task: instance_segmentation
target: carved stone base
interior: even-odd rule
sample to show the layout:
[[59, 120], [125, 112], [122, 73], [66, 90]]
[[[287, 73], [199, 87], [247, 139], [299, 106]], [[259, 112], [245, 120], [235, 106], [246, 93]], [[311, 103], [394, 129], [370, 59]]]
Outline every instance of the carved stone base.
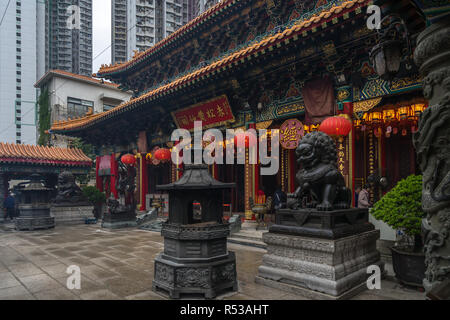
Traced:
[[19, 204], [18, 209], [19, 207], [20, 216], [14, 219], [16, 230], [32, 230], [54, 228], [55, 226], [55, 218], [50, 216], [50, 205], [46, 204]]
[[374, 226], [368, 220], [368, 209], [351, 209], [328, 211], [318, 211], [314, 209], [302, 209], [298, 210], [284, 209], [278, 210], [276, 216], [276, 223], [269, 228], [270, 232], [288, 234], [302, 236], [307, 236], [330, 239], [337, 239], [350, 236], [355, 234], [374, 230]]
[[109, 213], [105, 213], [102, 222], [102, 226], [103, 228], [114, 229], [133, 227], [137, 226], [136, 219], [136, 215], [135, 211], [131, 211], [133, 212], [128, 212], [112, 213], [114, 214]]
[[297, 293], [302, 293], [309, 298], [318, 298], [322, 296], [314, 293], [316, 292], [335, 298], [348, 297], [359, 292], [356, 288], [364, 286], [368, 278], [367, 267], [371, 265], [378, 265], [383, 273], [384, 264], [380, 259], [380, 254], [375, 247], [380, 234], [378, 230], [374, 230], [335, 240], [270, 233], [263, 234], [263, 240], [267, 245], [268, 253], [263, 256], [263, 263], [258, 270], [257, 282], [275, 287], [282, 288], [282, 284], [298, 287]]
[[203, 294], [206, 299], [213, 299], [220, 293], [227, 291], [238, 291], [236, 268], [236, 260], [234, 252], [228, 252], [228, 254], [218, 258], [214, 261], [191, 263], [183, 263], [181, 259], [177, 261], [169, 260], [162, 254], [155, 258], [155, 270], [152, 290], [156, 292], [162, 291], [168, 293], [169, 297], [173, 299], [179, 299], [181, 294]]
[[83, 206], [65, 207], [57, 206], [59, 207], [52, 206], [51, 211], [50, 210], [52, 216], [55, 217], [55, 221], [56, 225], [70, 225], [85, 224], [86, 219], [93, 219], [95, 218], [93, 214], [94, 206]]
[[45, 229], [54, 228], [55, 226], [55, 218], [53, 217], [29, 217], [21, 218], [23, 217], [18, 217], [14, 219], [15, 225], [16, 230], [29, 230], [31, 231], [41, 229]]

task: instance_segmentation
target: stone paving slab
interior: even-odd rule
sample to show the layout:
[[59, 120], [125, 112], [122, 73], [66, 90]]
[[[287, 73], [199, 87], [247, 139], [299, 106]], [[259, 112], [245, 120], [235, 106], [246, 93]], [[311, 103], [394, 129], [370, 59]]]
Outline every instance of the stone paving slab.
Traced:
[[[96, 225], [62, 226], [55, 229], [32, 232], [19, 232], [0, 225], [0, 300], [13, 299], [24, 300], [28, 299], [57, 300], [73, 299], [96, 300], [153, 300], [166, 299], [166, 297], [151, 291], [154, 268], [154, 259], [163, 249], [163, 239], [158, 232], [146, 231], [132, 228], [112, 231], [103, 230]], [[229, 243], [229, 250], [236, 252], [239, 292], [217, 297], [226, 300], [265, 300], [269, 299], [284, 300], [306, 300], [305, 297], [266, 287], [255, 283], [255, 276], [266, 250], [259, 248]], [[424, 294], [417, 290], [405, 287], [394, 281], [383, 280], [381, 290], [364, 292], [356, 296], [354, 300], [392, 300], [396, 299], [415, 300], [424, 300]], [[66, 286], [68, 274], [66, 272], [68, 265], [78, 265], [81, 269], [81, 289], [68, 290]]]

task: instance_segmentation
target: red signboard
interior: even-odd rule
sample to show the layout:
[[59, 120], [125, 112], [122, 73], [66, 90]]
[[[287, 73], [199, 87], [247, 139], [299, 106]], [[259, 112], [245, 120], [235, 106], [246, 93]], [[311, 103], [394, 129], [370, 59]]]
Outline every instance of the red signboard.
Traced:
[[235, 120], [226, 95], [221, 96], [208, 101], [197, 104], [184, 109], [173, 112], [171, 113], [177, 126], [182, 129], [193, 130], [195, 121], [202, 121], [203, 129], [207, 128], [218, 127], [224, 125], [228, 122], [234, 122]]

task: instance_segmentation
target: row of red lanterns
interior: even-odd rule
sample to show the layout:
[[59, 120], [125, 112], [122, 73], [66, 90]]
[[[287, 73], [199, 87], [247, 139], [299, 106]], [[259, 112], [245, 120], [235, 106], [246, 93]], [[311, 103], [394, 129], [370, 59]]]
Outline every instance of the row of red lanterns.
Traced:
[[[153, 154], [149, 153], [146, 156], [146, 160], [150, 161], [155, 158], [158, 162], [167, 162], [171, 160], [171, 152], [169, 149], [165, 148], [158, 148]], [[134, 166], [136, 163], [136, 158], [134, 155], [130, 154], [126, 154], [121, 157], [121, 162], [125, 164], [126, 165]]]
[[[343, 116], [336, 116], [325, 119], [320, 126], [320, 131], [325, 133], [333, 137], [343, 136], [347, 136], [350, 132], [352, 128], [352, 122], [347, 119]], [[166, 148], [158, 148], [153, 154], [149, 152], [146, 156], [146, 161], [152, 161], [152, 159], [156, 159], [159, 162], [167, 162], [171, 160], [171, 150]], [[239, 141], [245, 140], [245, 148], [253, 147], [255, 146], [257, 139], [250, 139], [249, 135], [242, 132], [234, 136], [234, 143], [237, 147]], [[136, 157], [131, 154], [126, 154], [121, 157], [122, 163], [132, 166], [136, 165]]]

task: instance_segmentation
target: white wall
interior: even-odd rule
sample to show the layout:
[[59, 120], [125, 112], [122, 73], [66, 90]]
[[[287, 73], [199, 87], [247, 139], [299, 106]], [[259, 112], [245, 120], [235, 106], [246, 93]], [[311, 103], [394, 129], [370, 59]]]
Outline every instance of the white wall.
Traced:
[[[51, 124], [55, 121], [67, 120], [67, 101], [68, 97], [84, 100], [93, 101], [94, 103], [94, 113], [103, 112], [104, 104], [102, 96], [117, 99], [123, 102], [127, 101], [131, 98], [131, 94], [114, 88], [110, 88], [76, 80], [55, 76], [54, 75], [48, 84], [49, 92], [49, 98], [51, 109]], [[52, 145], [60, 147], [67, 147], [69, 139], [65, 136], [56, 135], [52, 141]]]

